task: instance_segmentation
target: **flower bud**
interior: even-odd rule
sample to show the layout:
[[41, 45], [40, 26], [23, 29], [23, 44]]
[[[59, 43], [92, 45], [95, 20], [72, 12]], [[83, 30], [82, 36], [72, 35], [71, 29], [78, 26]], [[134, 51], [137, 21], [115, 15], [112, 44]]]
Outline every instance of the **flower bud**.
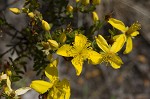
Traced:
[[20, 14], [21, 13], [20, 9], [16, 8], [9, 8], [9, 10], [15, 14]]
[[99, 21], [99, 18], [96, 12], [94, 11], [93, 10], [92, 15], [93, 20], [95, 23], [98, 19]]
[[76, 0], [76, 4], [77, 3], [81, 0]]
[[51, 25], [47, 24], [49, 23], [43, 20], [42, 21], [42, 27], [45, 31], [49, 31], [51, 27], [49, 26]]
[[10, 76], [12, 75], [12, 72], [8, 69], [7, 68], [6, 73], [9, 77]]
[[42, 45], [44, 49], [49, 49], [49, 47], [50, 47], [48, 42], [41, 42]]
[[83, 0], [80, 2], [84, 5], [88, 5], [90, 2], [90, 0]]
[[70, 5], [67, 6], [67, 11], [69, 12], [73, 12], [73, 7]]
[[52, 48], [53, 49], [57, 49], [59, 45], [58, 44], [55, 40], [48, 40], [49, 43]]
[[95, 5], [99, 5], [101, 1], [102, 0], [92, 0], [92, 4]]
[[34, 14], [35, 13], [31, 12], [29, 14], [28, 12], [28, 16], [31, 18], [34, 18]]
[[63, 33], [65, 32], [61, 33], [59, 39], [60, 43], [64, 43], [65, 42], [67, 38], [65, 33]]

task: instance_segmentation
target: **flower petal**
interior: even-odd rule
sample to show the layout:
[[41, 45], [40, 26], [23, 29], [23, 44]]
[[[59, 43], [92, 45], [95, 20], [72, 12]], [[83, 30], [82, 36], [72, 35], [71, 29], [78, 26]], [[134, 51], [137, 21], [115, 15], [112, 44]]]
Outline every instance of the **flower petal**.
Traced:
[[82, 70], [83, 60], [84, 62], [84, 60], [82, 56], [75, 56], [71, 61], [76, 70], [76, 75], [78, 75], [79, 76]]
[[128, 37], [126, 43], [126, 48], [124, 52], [122, 53], [126, 54], [130, 53], [132, 50], [132, 38], [130, 37]]
[[131, 34], [132, 38], [133, 37], [138, 35], [139, 33], [140, 32], [136, 31], [132, 33]]
[[56, 54], [57, 53], [59, 55], [67, 57], [71, 57], [75, 55], [76, 55], [77, 51], [75, 51], [75, 49], [71, 46], [68, 44], [66, 44], [62, 46], [57, 50]]
[[88, 51], [89, 57], [88, 58], [90, 63], [96, 65], [94, 64], [98, 64], [102, 62], [102, 55], [98, 53], [95, 51], [90, 50]]
[[97, 38], [96, 36], [96, 42], [99, 47], [105, 52], [108, 52], [109, 51], [109, 47], [108, 44], [104, 38], [100, 35], [99, 34]]
[[110, 60], [109, 58], [109, 61], [111, 65], [114, 69], [116, 69], [120, 68], [120, 67], [123, 63], [120, 57], [114, 54]]
[[36, 91], [41, 94], [45, 93], [47, 90], [53, 86], [53, 84], [42, 80], [35, 80], [34, 82], [33, 80], [30, 86], [32, 88]]
[[74, 45], [75, 49], [79, 50], [79, 51], [83, 49], [86, 45], [87, 44], [87, 40], [86, 36], [85, 36], [82, 34], [76, 34], [75, 38], [75, 42]]
[[115, 69], [119, 69], [121, 65], [119, 64], [117, 64], [111, 61], [110, 63], [113, 68]]
[[17, 96], [20, 95], [24, 94], [32, 88], [28, 87], [22, 87], [24, 88], [20, 88], [15, 91], [15, 93]]
[[112, 18], [110, 18], [108, 22], [109, 23], [115, 28], [123, 32], [127, 31], [126, 30], [126, 28], [123, 22], [119, 20]]
[[116, 52], [120, 51], [124, 44], [126, 40], [126, 38], [125, 34], [123, 34], [119, 35], [119, 36], [113, 44], [110, 50], [115, 53], [118, 53]]
[[58, 70], [57, 69], [58, 59], [55, 60], [46, 67], [45, 71], [45, 75], [49, 78], [50, 82], [52, 82], [52, 83], [56, 81], [57, 79], [58, 81]]

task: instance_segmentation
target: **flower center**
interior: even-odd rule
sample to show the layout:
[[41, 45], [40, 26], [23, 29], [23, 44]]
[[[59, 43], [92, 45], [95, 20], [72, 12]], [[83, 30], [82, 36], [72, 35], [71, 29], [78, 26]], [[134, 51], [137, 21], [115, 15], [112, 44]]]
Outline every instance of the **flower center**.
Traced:
[[104, 53], [103, 56], [103, 61], [107, 63], [108, 63], [111, 58], [114, 58], [112, 57], [113, 55], [112, 54], [114, 53], [108, 52], [106, 53]]

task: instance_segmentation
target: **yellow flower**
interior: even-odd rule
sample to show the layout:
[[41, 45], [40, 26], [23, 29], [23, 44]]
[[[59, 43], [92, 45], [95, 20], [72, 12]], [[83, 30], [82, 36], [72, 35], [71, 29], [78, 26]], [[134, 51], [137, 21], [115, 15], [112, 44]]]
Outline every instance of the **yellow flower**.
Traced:
[[21, 13], [20, 9], [16, 8], [9, 8], [9, 10], [15, 14], [20, 14]]
[[45, 81], [41, 80], [37, 80], [33, 81], [32, 82], [30, 86], [32, 88], [36, 91], [40, 93], [41, 94], [42, 94], [48, 91], [48, 94], [47, 99], [69, 99], [70, 95], [70, 86], [69, 82], [65, 79], [64, 79], [61, 81], [59, 81], [58, 74], [57, 66], [58, 62], [58, 60], [54, 60], [53, 62], [46, 67], [45, 71], [45, 75], [49, 78], [50, 82]]
[[113, 44], [112, 46], [109, 46], [106, 40], [100, 35], [99, 34], [97, 38], [96, 36], [96, 42], [99, 47], [100, 48], [101, 48], [103, 52], [101, 52], [102, 58], [101, 57], [100, 62], [103, 62], [110, 63], [113, 68], [116, 69], [120, 68], [121, 64], [123, 64], [123, 63], [120, 57], [118, 55], [117, 57], [117, 52], [121, 50], [119, 49], [121, 49], [123, 45], [122, 45], [125, 40], [124, 41], [125, 37], [126, 36], [122, 35], [116, 39], [116, 40]]
[[[121, 32], [125, 35], [126, 39], [126, 48], [124, 52], [124, 54], [127, 54], [131, 52], [132, 50], [132, 38], [138, 35], [139, 34], [138, 30], [140, 30], [141, 26], [138, 22], [133, 23], [130, 27], [126, 27], [122, 21], [112, 18], [110, 18], [108, 22], [115, 28], [121, 31], [123, 31]], [[118, 35], [117, 37], [119, 37]]]
[[91, 62], [93, 64], [98, 64], [99, 62], [99, 58], [101, 58], [101, 55], [98, 53], [92, 50], [91, 46], [90, 48], [91, 43], [89, 43], [86, 37], [87, 36], [85, 36], [81, 34], [76, 34], [74, 44], [73, 42], [73, 46], [69, 45], [70, 44], [65, 44], [58, 49], [56, 53], [59, 55], [61, 55], [67, 57], [73, 57], [73, 59], [71, 61], [76, 70], [76, 74], [79, 75], [80, 75], [81, 71], [82, 71], [82, 67], [84, 60], [88, 59], [90, 63]]
[[99, 18], [96, 12], [94, 11], [93, 10], [92, 15], [93, 21], [95, 22], [99, 20]]
[[42, 21], [42, 27], [45, 31], [49, 31], [51, 28], [49, 24], [47, 24], [49, 23], [43, 20]]
[[[14, 91], [11, 87], [11, 82], [8, 76], [7, 78], [7, 84], [6, 82], [7, 85], [4, 89], [5, 94], [9, 95], [7, 96], [12, 96], [10, 95], [14, 94], [14, 99], [17, 99], [18, 96], [21, 95], [25, 94], [25, 93], [31, 89], [30, 87], [23, 87], [18, 89]], [[17, 98], [15, 98], [15, 97], [16, 97]]]

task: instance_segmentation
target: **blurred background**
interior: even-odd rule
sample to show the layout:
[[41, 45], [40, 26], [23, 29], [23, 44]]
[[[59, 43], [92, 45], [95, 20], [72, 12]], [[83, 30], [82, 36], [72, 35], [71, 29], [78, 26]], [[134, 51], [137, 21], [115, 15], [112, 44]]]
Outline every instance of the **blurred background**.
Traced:
[[[133, 41], [133, 50], [130, 54], [126, 55], [121, 55], [122, 59], [124, 63], [120, 69], [114, 70], [111, 66], [107, 66], [103, 64], [95, 66], [91, 66], [85, 63], [83, 69], [81, 76], [77, 77], [75, 74], [75, 69], [72, 67], [70, 62], [65, 61], [62, 57], [59, 66], [59, 74], [61, 78], [65, 77], [70, 80], [71, 86], [71, 99], [150, 99], [150, 0], [102, 0], [100, 5], [96, 9], [100, 19], [104, 17], [104, 15], [111, 14], [115, 18], [121, 20], [128, 26], [129, 26], [134, 22], [138, 20], [142, 27], [140, 31], [140, 35], [137, 36]], [[19, 31], [20, 31], [27, 26], [27, 20], [24, 14], [18, 15], [13, 14], [7, 9], [11, 7], [15, 7], [22, 8], [25, 0], [0, 0], [0, 17], [5, 17], [8, 23], [10, 24]], [[28, 60], [27, 69], [28, 69], [24, 76], [24, 79], [12, 85], [15, 89], [23, 86], [28, 86], [31, 82], [32, 79], [36, 79], [35, 72], [32, 71], [33, 61]], [[15, 41], [5, 32], [9, 32], [13, 33], [15, 31], [7, 30], [2, 31], [0, 27], [0, 55], [7, 50], [6, 44]], [[77, 22], [78, 26], [84, 25], [88, 28], [92, 23], [91, 16], [87, 14], [83, 16], [82, 14], [78, 13]], [[32, 90], [24, 95], [23, 94], [22, 99], [38, 99], [38, 93]], [[0, 61], [6, 61], [11, 54], [7, 53]], [[14, 60], [17, 56], [14, 54], [12, 57]], [[98, 32], [105, 32], [105, 28]]]

